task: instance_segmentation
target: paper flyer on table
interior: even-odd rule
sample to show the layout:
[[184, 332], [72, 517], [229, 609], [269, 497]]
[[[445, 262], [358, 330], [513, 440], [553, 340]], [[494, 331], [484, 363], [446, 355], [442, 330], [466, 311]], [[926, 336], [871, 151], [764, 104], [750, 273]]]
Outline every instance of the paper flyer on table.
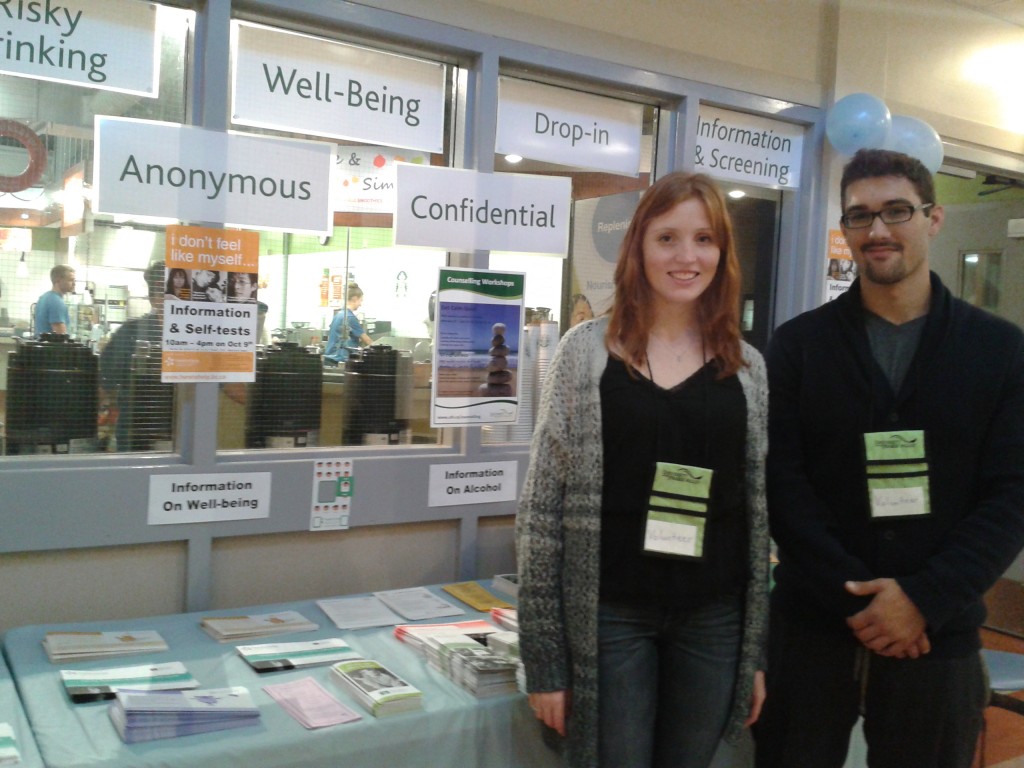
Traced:
[[524, 277], [523, 273], [502, 273], [484, 270], [442, 268], [437, 292], [431, 426], [438, 427], [462, 425], [513, 424], [517, 421], [519, 400], [519, 355], [523, 323]]

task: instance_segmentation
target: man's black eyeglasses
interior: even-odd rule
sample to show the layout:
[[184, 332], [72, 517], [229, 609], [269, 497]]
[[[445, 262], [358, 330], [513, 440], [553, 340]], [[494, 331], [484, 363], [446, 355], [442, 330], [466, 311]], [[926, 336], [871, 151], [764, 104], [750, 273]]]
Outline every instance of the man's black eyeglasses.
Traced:
[[916, 211], [921, 210], [925, 212], [936, 204], [927, 203], [918, 206], [904, 205], [896, 205], [887, 207], [877, 211], [860, 210], [844, 214], [839, 220], [847, 229], [856, 229], [870, 227], [877, 216], [884, 224], [889, 225], [903, 223], [910, 220]]

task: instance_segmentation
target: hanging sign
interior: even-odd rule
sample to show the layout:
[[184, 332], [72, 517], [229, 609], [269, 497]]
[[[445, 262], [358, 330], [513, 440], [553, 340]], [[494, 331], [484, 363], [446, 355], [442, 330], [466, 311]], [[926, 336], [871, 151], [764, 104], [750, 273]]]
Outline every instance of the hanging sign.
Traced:
[[441, 64], [235, 20], [232, 25], [233, 45], [232, 119], [234, 123], [441, 153], [444, 145], [445, 66]]
[[800, 126], [701, 104], [699, 112], [695, 156], [695, 169], [716, 178], [772, 188], [799, 189], [803, 136], [803, 131]]
[[480, 270], [441, 268], [437, 294], [436, 313], [435, 354], [433, 360], [431, 427], [463, 425], [514, 424], [517, 420], [521, 388], [519, 381], [521, 338], [523, 324], [524, 275], [520, 273], [502, 273]]
[[330, 209], [330, 181], [333, 147], [327, 143], [262, 137], [166, 123], [97, 115], [94, 184], [94, 212], [114, 214], [156, 216], [182, 220], [219, 222], [231, 226], [329, 235], [333, 230], [333, 215]]
[[398, 164], [398, 201], [395, 219], [395, 244], [441, 248], [460, 251], [488, 250], [546, 253], [563, 256], [567, 254], [571, 201], [571, 179], [567, 177], [539, 176], [520, 174], [488, 174], [474, 171], [404, 164]]
[[257, 300], [259, 232], [228, 230], [174, 225], [166, 229], [166, 288], [163, 306], [162, 382], [251, 382], [255, 380], [255, 355], [257, 340]]
[[641, 105], [557, 87], [503, 77], [499, 81], [499, 106], [496, 151], [500, 154], [517, 154], [529, 159], [637, 177], [640, 168], [643, 109]]
[[8, 0], [0, 3], [0, 19], [4, 35], [0, 42], [0, 72], [16, 76], [153, 97], [158, 97], [159, 69], [159, 38], [157, 32], [157, 4], [134, 0]]

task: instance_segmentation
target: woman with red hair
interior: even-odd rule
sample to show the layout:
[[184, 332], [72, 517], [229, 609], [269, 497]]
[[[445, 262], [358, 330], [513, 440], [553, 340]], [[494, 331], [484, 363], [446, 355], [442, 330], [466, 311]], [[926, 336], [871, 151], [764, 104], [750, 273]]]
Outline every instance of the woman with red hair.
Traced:
[[642, 197], [621, 247], [616, 269], [614, 304], [605, 316], [579, 324], [565, 335], [548, 371], [517, 520], [520, 641], [531, 705], [539, 720], [565, 736], [568, 766], [707, 768], [722, 737], [732, 740], [758, 717], [764, 693], [761, 663], [767, 626], [768, 540], [763, 467], [767, 450], [767, 383], [761, 354], [741, 340], [739, 325], [740, 273], [725, 199], [707, 176], [673, 173], [655, 182]]

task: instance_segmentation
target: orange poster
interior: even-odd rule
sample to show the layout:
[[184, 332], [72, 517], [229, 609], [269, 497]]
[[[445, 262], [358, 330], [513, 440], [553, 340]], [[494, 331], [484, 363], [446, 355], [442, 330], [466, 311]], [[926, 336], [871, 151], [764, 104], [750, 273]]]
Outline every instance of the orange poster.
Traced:
[[250, 382], [255, 380], [255, 354], [257, 339], [257, 308], [259, 236], [258, 232], [175, 225], [166, 229], [166, 285], [163, 313], [164, 320], [161, 380], [165, 382]]
[[856, 266], [853, 260], [851, 251], [840, 229], [833, 229], [828, 231], [828, 256], [826, 276], [826, 286], [825, 301], [830, 301], [846, 291], [856, 276]]

